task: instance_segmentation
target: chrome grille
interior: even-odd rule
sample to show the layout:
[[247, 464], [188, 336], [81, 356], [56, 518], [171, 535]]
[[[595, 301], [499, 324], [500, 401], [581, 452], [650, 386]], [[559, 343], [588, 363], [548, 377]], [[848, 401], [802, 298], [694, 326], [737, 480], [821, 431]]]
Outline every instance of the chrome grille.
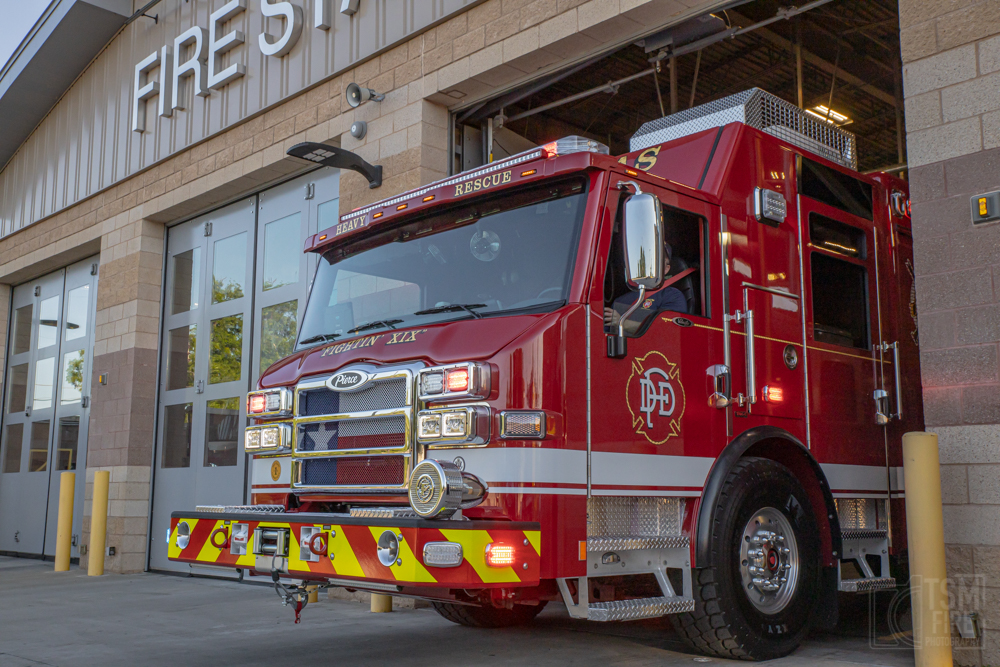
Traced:
[[415, 393], [414, 376], [422, 364], [413, 363], [382, 370], [366, 364], [344, 367], [340, 372], [355, 369], [364, 371], [369, 377], [368, 384], [355, 391], [332, 392], [326, 385], [327, 377], [303, 380], [295, 390], [292, 489], [352, 494], [361, 493], [404, 493], [411, 468]]
[[393, 379], [375, 382], [369, 386], [357, 391], [349, 392], [337, 392], [324, 387], [299, 392], [298, 416], [312, 416], [400, 408], [407, 406], [407, 383], [405, 379]]
[[392, 417], [306, 423], [298, 425], [297, 439], [299, 451], [326, 451], [350, 449], [369, 449], [383, 447], [392, 447], [399, 448], [405, 446], [406, 420], [403, 416]]
[[303, 462], [302, 479], [303, 486], [316, 487], [348, 487], [353, 486], [376, 487], [398, 487], [405, 483], [405, 456], [363, 456], [365, 457], [307, 459]]
[[758, 88], [754, 88], [645, 123], [631, 138], [630, 151], [636, 151], [709, 129], [723, 126], [733, 122], [741, 122], [818, 155], [852, 169], [857, 170], [857, 157], [856, 140], [853, 134], [807, 114], [796, 106]]

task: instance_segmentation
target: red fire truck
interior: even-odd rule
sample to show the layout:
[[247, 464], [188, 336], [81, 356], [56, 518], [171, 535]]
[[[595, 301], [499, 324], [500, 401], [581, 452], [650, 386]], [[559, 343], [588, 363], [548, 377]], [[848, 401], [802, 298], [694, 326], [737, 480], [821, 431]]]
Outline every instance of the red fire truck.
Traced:
[[838, 594], [895, 588], [891, 568], [906, 554], [900, 436], [922, 425], [907, 183], [890, 175], [858, 173], [854, 135], [755, 89], [644, 124], [620, 158], [596, 141], [573, 136], [356, 210], [309, 240], [305, 250], [321, 256], [294, 354], [269, 367], [248, 399], [245, 450], [252, 455], [252, 506], [199, 507], [173, 513], [168, 541], [170, 559], [270, 575], [284, 600], [302, 608], [308, 586], [334, 586], [428, 600], [443, 617], [459, 624], [492, 628], [528, 622], [549, 602], [562, 603], [573, 618], [614, 621], [670, 615], [680, 634], [701, 651], [727, 657], [766, 659], [790, 653], [810, 627], [836, 624]]

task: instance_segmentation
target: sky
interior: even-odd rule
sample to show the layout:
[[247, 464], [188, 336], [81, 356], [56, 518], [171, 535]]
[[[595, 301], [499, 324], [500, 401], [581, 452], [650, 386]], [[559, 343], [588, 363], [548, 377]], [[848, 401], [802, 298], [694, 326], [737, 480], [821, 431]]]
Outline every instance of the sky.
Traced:
[[0, 0], [0, 71], [49, 4], [50, 0]]

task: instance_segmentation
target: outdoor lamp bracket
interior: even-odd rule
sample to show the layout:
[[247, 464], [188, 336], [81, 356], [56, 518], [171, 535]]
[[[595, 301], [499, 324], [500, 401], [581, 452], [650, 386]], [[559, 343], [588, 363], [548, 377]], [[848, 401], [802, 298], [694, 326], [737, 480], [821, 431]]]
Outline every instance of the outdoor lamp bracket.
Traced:
[[382, 175], [383, 169], [381, 165], [371, 165], [355, 153], [338, 147], [312, 142], [303, 142], [292, 147], [287, 151], [288, 155], [333, 168], [344, 169], [349, 169], [358, 173], [365, 177], [371, 189], [379, 187], [382, 183]]

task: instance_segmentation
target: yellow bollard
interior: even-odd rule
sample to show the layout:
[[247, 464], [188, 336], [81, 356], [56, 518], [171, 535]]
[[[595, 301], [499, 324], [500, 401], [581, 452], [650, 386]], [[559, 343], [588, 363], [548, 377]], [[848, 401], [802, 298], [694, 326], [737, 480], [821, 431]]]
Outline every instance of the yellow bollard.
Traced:
[[384, 613], [392, 611], [392, 596], [372, 593], [371, 596], [371, 612], [376, 613]]
[[309, 592], [307, 602], [311, 604], [312, 603], [318, 603], [319, 599], [318, 588], [317, 586], [310, 586], [306, 588]]
[[110, 475], [109, 471], [95, 471], [93, 490], [91, 528], [88, 552], [89, 556], [88, 567], [88, 576], [100, 576], [104, 574], [105, 549]]
[[938, 439], [936, 433], [910, 432], [903, 436], [904, 481], [906, 492], [906, 513], [909, 553], [911, 600], [913, 619], [916, 667], [952, 667], [951, 628], [947, 589]]
[[60, 485], [55, 562], [55, 572], [69, 571], [70, 565], [75, 487], [75, 472], [62, 472], [60, 478]]

